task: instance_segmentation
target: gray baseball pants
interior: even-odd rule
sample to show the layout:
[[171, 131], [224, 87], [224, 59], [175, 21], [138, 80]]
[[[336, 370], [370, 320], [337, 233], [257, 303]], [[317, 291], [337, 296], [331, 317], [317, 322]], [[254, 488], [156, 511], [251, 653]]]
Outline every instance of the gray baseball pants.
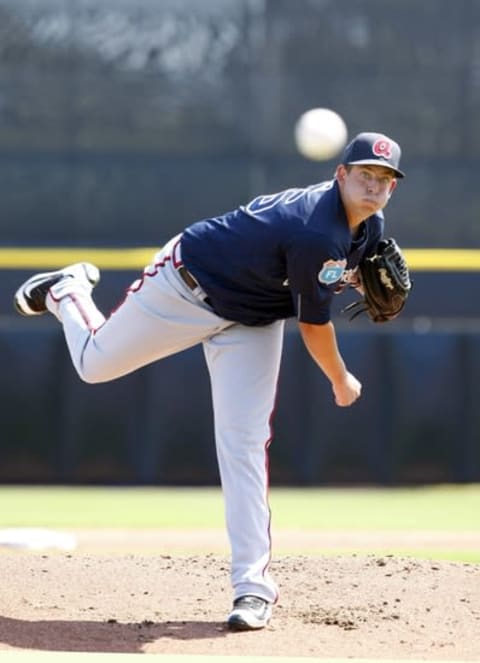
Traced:
[[283, 320], [263, 327], [248, 327], [218, 317], [204, 300], [206, 295], [199, 286], [192, 290], [181, 277], [178, 269], [182, 266], [180, 236], [176, 236], [155, 256], [153, 264], [145, 268], [142, 278], [132, 284], [120, 306], [106, 319], [97, 308], [90, 295], [75, 279], [65, 279], [52, 287], [47, 298], [47, 307], [61, 321], [72, 361], [80, 377], [86, 382], [97, 383], [113, 380], [151, 363], [200, 343], [203, 347], [210, 376], [215, 425], [215, 441], [225, 505], [226, 522], [232, 553], [231, 575], [235, 599], [249, 593], [273, 602], [277, 600], [277, 588], [268, 570], [271, 555], [270, 512], [268, 501], [268, 449], [271, 439], [270, 423], [274, 407], [283, 341]]

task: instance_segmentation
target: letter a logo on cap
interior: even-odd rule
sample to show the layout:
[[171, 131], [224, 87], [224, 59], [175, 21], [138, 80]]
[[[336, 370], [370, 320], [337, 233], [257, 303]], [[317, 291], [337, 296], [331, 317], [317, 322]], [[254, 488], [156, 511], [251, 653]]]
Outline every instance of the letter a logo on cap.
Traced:
[[374, 144], [372, 148], [373, 153], [377, 156], [382, 157], [389, 159], [392, 157], [392, 146], [390, 142], [386, 139], [378, 139]]

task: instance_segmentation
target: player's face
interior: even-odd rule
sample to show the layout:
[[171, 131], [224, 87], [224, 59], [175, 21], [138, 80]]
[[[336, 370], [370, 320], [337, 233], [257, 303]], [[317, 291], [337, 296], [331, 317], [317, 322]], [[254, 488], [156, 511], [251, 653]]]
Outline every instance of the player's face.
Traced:
[[385, 207], [396, 185], [395, 173], [390, 169], [382, 166], [368, 165], [353, 165], [348, 169], [340, 164], [336, 174], [342, 194], [342, 199], [348, 216], [366, 218]]

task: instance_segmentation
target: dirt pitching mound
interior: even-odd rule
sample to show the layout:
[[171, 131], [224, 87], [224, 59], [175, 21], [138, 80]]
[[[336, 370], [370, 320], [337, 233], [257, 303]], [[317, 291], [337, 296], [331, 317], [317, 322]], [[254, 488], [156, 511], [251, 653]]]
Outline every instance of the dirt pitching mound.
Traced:
[[48, 554], [7, 551], [0, 554], [2, 581], [0, 585], [0, 649], [32, 649], [56, 651], [127, 652], [186, 654], [235, 654], [334, 657], [358, 657], [480, 660], [480, 565], [464, 563], [420, 561], [390, 556], [286, 557], [272, 561], [271, 570], [282, 591], [271, 624], [260, 632], [230, 633], [223, 624], [231, 604], [228, 558], [218, 555], [94, 555], [76, 552]]

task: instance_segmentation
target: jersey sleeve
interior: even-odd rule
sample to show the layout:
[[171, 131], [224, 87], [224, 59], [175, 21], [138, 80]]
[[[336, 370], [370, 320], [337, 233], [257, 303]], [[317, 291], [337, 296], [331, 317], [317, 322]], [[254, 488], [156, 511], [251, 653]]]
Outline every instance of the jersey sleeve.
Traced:
[[379, 241], [382, 239], [384, 231], [384, 217], [381, 211], [369, 219], [368, 238], [368, 242], [364, 254], [366, 256], [370, 256], [374, 254]]
[[331, 303], [335, 288], [338, 284], [346, 267], [347, 261], [340, 247], [336, 247], [328, 238], [317, 233], [305, 233], [295, 240], [287, 251], [287, 266], [288, 280], [296, 316], [299, 321], [314, 324], [324, 324], [329, 322]]

